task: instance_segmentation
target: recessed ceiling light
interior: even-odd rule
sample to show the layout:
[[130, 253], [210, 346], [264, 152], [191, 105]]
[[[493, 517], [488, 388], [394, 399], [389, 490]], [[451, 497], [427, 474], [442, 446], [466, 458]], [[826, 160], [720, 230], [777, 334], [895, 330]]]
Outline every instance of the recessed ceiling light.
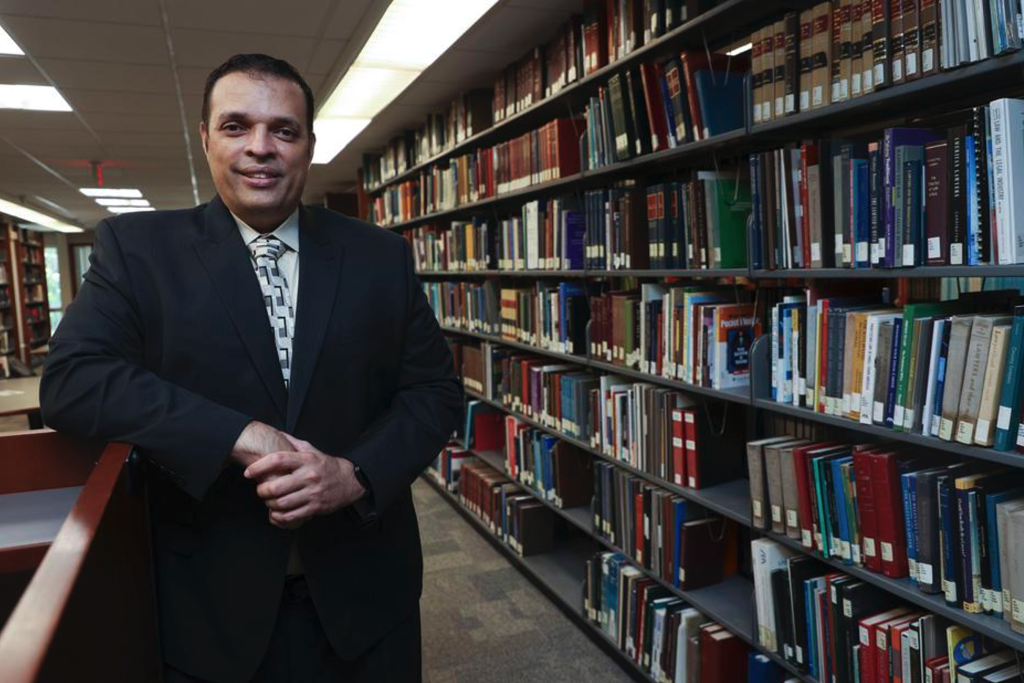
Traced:
[[91, 197], [137, 198], [142, 198], [143, 196], [140, 190], [132, 188], [124, 188], [120, 189], [108, 188], [80, 188], [80, 192], [85, 195]]
[[729, 56], [736, 56], [745, 52], [752, 49], [752, 43], [747, 43], [736, 48], [726, 53]]
[[101, 206], [107, 207], [118, 206], [131, 206], [146, 207], [150, 206], [149, 200], [143, 199], [126, 199], [104, 198], [98, 198], [94, 200]]
[[0, 109], [9, 109], [68, 112], [72, 111], [71, 107], [53, 86], [0, 84]]
[[[316, 118], [314, 129], [318, 139], [313, 164], [328, 164], [366, 125], [487, 12], [498, 0], [392, 0], [390, 4], [352, 65], [325, 101]], [[330, 140], [325, 140], [325, 135], [335, 136]]]
[[124, 206], [112, 206], [110, 207], [106, 207], [106, 210], [112, 213], [118, 214], [136, 212], [143, 212], [152, 211], [156, 210], [152, 207]]
[[21, 49], [4, 29], [0, 25], [0, 54], [24, 56], [24, 52]]
[[82, 228], [68, 224], [17, 203], [0, 199], [0, 212], [4, 213], [59, 232], [72, 233], [77, 233], [84, 232]]

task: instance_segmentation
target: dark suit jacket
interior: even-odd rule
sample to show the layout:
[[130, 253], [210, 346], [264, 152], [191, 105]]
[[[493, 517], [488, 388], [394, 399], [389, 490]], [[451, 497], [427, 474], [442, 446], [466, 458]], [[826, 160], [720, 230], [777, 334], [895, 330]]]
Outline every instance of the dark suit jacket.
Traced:
[[[153, 467], [150, 482], [161, 633], [165, 661], [184, 671], [212, 681], [246, 681], [254, 674], [271, 635], [293, 536], [297, 540], [312, 598], [331, 644], [341, 657], [352, 660], [415, 608], [422, 587], [422, 556], [410, 485], [440, 450], [455, 427], [463, 399], [448, 347], [414, 274], [411, 250], [401, 236], [321, 208], [303, 207], [300, 214], [300, 278], [290, 392], [285, 390], [258, 281], [234, 220], [219, 197], [195, 209], [128, 214], [102, 221], [97, 228], [91, 265], [81, 289], [53, 337], [40, 391], [44, 423], [64, 433], [137, 444]], [[370, 523], [345, 510], [312, 519], [294, 533], [273, 527], [253, 485], [227, 457], [242, 429], [255, 418], [359, 464], [369, 481], [375, 513]]]

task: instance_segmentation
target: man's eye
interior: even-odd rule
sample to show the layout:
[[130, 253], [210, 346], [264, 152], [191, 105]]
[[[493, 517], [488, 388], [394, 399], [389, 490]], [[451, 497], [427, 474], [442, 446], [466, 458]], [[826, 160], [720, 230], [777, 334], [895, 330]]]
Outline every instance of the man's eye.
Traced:
[[281, 136], [288, 138], [294, 138], [297, 134], [295, 130], [285, 128], [278, 131]]
[[228, 123], [230, 124], [225, 124], [222, 128], [225, 132], [229, 132], [229, 133], [242, 131], [242, 127], [240, 125], [233, 123]]

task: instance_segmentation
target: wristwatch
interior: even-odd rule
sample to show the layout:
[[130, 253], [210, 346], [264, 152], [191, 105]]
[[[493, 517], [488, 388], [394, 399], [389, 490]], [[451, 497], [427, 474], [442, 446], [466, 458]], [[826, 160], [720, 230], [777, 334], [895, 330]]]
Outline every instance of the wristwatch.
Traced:
[[354, 471], [354, 475], [359, 483], [365, 490], [365, 494], [351, 505], [350, 509], [361, 522], [368, 523], [374, 521], [378, 515], [373, 509], [373, 496], [371, 487], [368, 479], [358, 464], [353, 463]]

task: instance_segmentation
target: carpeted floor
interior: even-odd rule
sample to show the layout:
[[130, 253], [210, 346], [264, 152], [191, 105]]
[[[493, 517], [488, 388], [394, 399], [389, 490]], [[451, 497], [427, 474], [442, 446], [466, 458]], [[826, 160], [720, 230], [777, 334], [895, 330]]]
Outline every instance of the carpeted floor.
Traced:
[[425, 683], [534, 682], [554, 683], [585, 680], [590, 683], [623, 682], [632, 680], [627, 674], [517, 570], [424, 481], [417, 481], [413, 488], [420, 526], [424, 553], [424, 589], [421, 604]]

